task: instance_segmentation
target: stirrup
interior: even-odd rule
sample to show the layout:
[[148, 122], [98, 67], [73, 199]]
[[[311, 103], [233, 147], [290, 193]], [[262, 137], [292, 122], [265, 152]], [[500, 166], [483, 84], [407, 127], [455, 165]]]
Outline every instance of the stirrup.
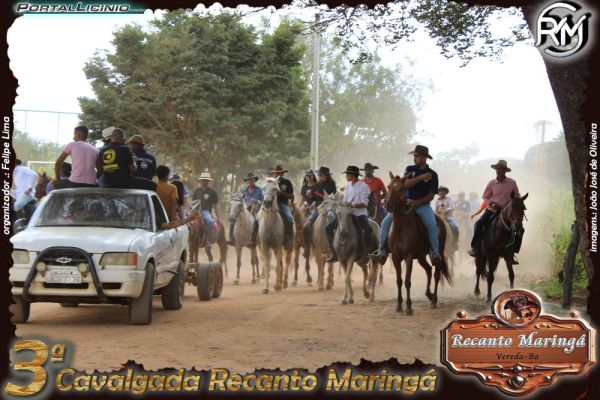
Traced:
[[519, 262], [516, 256], [516, 254], [513, 254], [513, 260], [512, 264], [515, 265], [519, 265]]

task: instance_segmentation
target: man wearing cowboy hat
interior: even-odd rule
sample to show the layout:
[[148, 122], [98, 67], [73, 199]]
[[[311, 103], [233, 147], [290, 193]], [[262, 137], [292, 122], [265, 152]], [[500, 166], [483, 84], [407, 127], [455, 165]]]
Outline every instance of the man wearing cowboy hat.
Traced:
[[449, 192], [448, 188], [444, 186], [439, 186], [438, 193], [438, 198], [435, 203], [435, 213], [441, 216], [443, 216], [453, 230], [453, 239], [455, 244], [459, 243], [458, 242], [459, 232], [459, 227], [454, 217], [453, 212], [455, 206], [453, 200], [448, 196]]
[[[427, 159], [432, 159], [428, 147], [421, 145], [417, 145], [414, 150], [408, 153], [413, 155], [414, 165], [408, 166], [405, 171], [404, 176], [406, 179], [404, 184], [406, 189], [405, 193], [406, 203], [412, 207], [423, 223], [427, 231], [429, 247], [429, 255], [433, 264], [439, 266], [442, 260], [439, 251], [439, 233], [433, 210], [430, 205], [430, 203], [438, 192], [438, 176], [436, 172], [430, 168], [427, 163]], [[393, 220], [392, 213], [388, 212], [381, 225], [381, 233], [379, 245], [379, 249], [371, 255], [381, 260], [385, 260], [388, 250], [387, 241]]]
[[303, 227], [304, 251], [304, 257], [307, 258], [310, 256], [310, 252], [312, 233], [312, 226], [317, 218], [318, 216], [318, 207], [324, 201], [325, 196], [337, 193], [335, 181], [331, 177], [330, 169], [325, 166], [321, 166], [317, 172], [318, 180], [314, 189], [314, 201], [311, 206], [312, 210]]
[[[496, 178], [491, 180], [487, 185], [482, 197], [487, 205], [486, 209], [482, 215], [475, 224], [474, 233], [469, 254], [474, 257], [477, 255], [479, 244], [483, 235], [483, 228], [491, 218], [511, 201], [512, 196], [520, 197], [516, 181], [506, 176], [506, 173], [511, 171], [505, 160], [499, 160], [496, 164], [490, 165], [496, 172]], [[521, 235], [517, 235], [517, 243], [514, 244], [515, 254], [520, 249]], [[516, 258], [513, 263], [518, 264]]]
[[[347, 183], [344, 189], [342, 202], [352, 203], [352, 214], [356, 216], [362, 229], [362, 234], [359, 243], [360, 247], [359, 251], [361, 255], [362, 262], [368, 262], [369, 256], [366, 248], [368, 244], [372, 242], [373, 231], [370, 225], [367, 210], [368, 199], [370, 194], [370, 189], [364, 182], [357, 180], [361, 175], [358, 167], [352, 165], [347, 167], [345, 171]], [[337, 217], [332, 222], [326, 226], [326, 232], [332, 254], [326, 261], [331, 262], [339, 261], [333, 245], [335, 230], [337, 226]]]
[[[254, 216], [261, 206], [263, 199], [263, 195], [262, 190], [259, 186], [255, 185], [259, 178], [254, 173], [250, 172], [245, 179], [246, 185], [241, 191], [245, 207], [246, 205]], [[234, 232], [235, 220], [230, 222], [230, 227], [229, 236], [230, 238], [227, 243], [232, 246], [236, 245], [235, 244], [234, 237]]]
[[220, 212], [218, 206], [218, 194], [214, 189], [209, 186], [212, 179], [209, 172], [202, 172], [198, 180], [201, 185], [193, 193], [192, 200], [200, 200], [200, 207], [201, 217], [203, 220], [206, 228], [207, 236], [207, 247], [211, 245], [214, 241], [214, 223], [212, 214], [212, 210], [214, 209], [216, 218], [216, 222], [220, 221]]
[[144, 147], [145, 145], [143, 137], [140, 135], [133, 135], [128, 141], [129, 146], [134, 157], [137, 167], [137, 169], [134, 176], [152, 180], [156, 171], [156, 162], [155, 157], [146, 151]]
[[294, 194], [292, 182], [283, 176], [288, 171], [283, 169], [283, 165], [278, 165], [270, 171], [272, 176], [278, 179], [280, 190], [277, 197], [279, 211], [284, 219], [284, 226], [285, 230], [284, 237], [284, 246], [287, 250], [291, 248], [294, 236], [294, 223], [292, 211], [289, 206], [289, 202], [294, 200]]
[[371, 195], [375, 204], [375, 212], [372, 218], [374, 218], [377, 216], [381, 216], [381, 220], [385, 217], [386, 213], [385, 209], [383, 205], [387, 196], [387, 189], [383, 181], [378, 177], [374, 176], [375, 169], [379, 169], [379, 167], [367, 162], [361, 170], [365, 171], [365, 177], [361, 180], [368, 185], [371, 192]]

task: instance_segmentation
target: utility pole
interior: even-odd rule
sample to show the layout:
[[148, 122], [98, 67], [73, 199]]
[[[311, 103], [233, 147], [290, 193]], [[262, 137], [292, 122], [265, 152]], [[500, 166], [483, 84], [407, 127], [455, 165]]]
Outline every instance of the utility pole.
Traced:
[[310, 159], [311, 168], [315, 171], [318, 167], [318, 142], [319, 134], [318, 136], [319, 114], [319, 89], [320, 67], [320, 35], [316, 26], [319, 20], [319, 15], [317, 12], [315, 19], [315, 31], [313, 34], [313, 89], [312, 112], [311, 138]]

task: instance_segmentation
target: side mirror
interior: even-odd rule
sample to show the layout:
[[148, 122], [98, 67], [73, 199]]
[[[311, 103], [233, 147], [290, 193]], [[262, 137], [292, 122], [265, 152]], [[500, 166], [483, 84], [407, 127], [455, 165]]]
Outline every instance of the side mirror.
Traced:
[[13, 226], [13, 229], [14, 233], [18, 233], [24, 230], [27, 226], [27, 222], [25, 218], [21, 218], [21, 219], [16, 220]]

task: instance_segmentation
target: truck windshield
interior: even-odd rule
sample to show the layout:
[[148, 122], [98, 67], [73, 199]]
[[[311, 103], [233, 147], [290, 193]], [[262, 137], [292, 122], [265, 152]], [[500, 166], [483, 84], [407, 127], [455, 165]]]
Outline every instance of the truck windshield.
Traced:
[[47, 226], [89, 226], [110, 227], [152, 230], [151, 219], [147, 196], [140, 194], [83, 193], [61, 193], [50, 196], [42, 207], [38, 209], [32, 218], [30, 226], [40, 227]]

